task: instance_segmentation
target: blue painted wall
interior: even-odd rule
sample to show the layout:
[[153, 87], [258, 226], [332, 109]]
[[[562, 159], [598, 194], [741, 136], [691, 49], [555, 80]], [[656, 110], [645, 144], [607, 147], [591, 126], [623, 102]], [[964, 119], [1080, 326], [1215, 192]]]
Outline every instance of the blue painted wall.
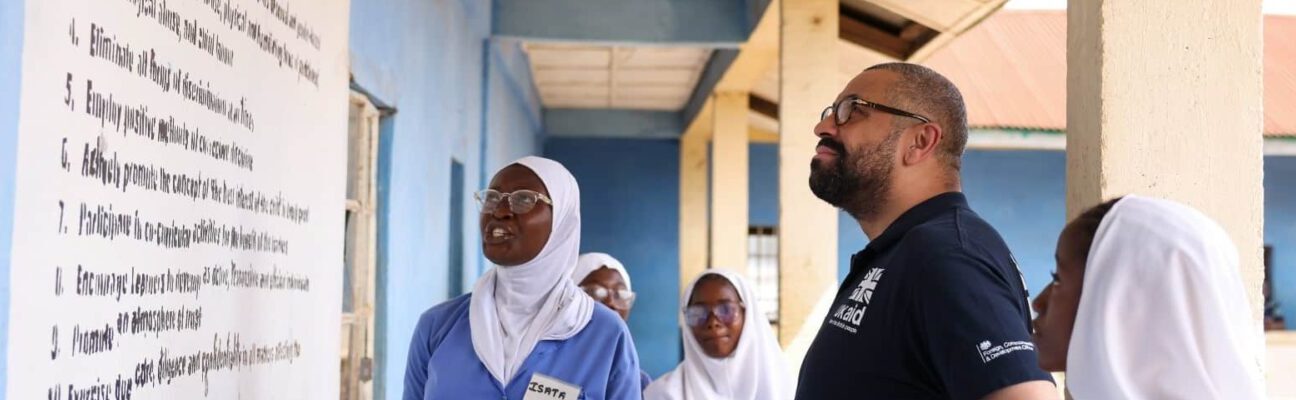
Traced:
[[1296, 184], [1292, 183], [1296, 173], [1296, 157], [1266, 157], [1264, 165], [1265, 214], [1264, 229], [1265, 243], [1274, 246], [1273, 254], [1272, 276], [1273, 292], [1281, 305], [1281, 310], [1286, 317], [1288, 329], [1296, 329]]
[[964, 157], [963, 176], [964, 191], [972, 208], [999, 231], [1013, 253], [1026, 280], [1032, 296], [1039, 293], [1051, 279], [1050, 273], [1055, 268], [1054, 255], [1057, 237], [1065, 224], [1065, 153], [1058, 151], [968, 151]]
[[643, 369], [655, 378], [674, 368], [680, 360], [680, 334], [677, 320], [679, 273], [678, 233], [679, 177], [679, 142], [675, 140], [628, 140], [561, 138], [552, 137], [546, 142], [545, 155], [561, 162], [571, 170], [582, 188], [582, 252], [596, 251], [609, 253], [623, 262], [630, 274], [634, 289], [638, 294], [629, 322]]
[[[379, 175], [380, 202], [378, 298], [376, 343], [378, 355], [377, 398], [400, 398], [409, 342], [420, 313], [447, 298], [454, 287], [467, 292], [482, 270], [477, 223], [465, 223], [462, 232], [449, 232], [450, 213], [460, 213], [466, 221], [478, 221], [471, 196], [498, 166], [520, 156], [540, 153], [540, 109], [523, 56], [516, 43], [489, 39], [491, 4], [489, 0], [353, 0], [351, 14], [351, 58], [353, 78], [358, 86], [397, 110], [382, 126]], [[465, 264], [461, 282], [451, 282], [448, 266], [450, 235], [462, 235]], [[462, 162], [466, 189], [461, 198], [449, 198], [451, 160]]]
[[[24, 25], [24, 1], [0, 1], [0, 360], [7, 360], [7, 338], [8, 328], [10, 259], [13, 203], [17, 139], [19, 92], [20, 94], [21, 59]], [[5, 393], [7, 381], [7, 362], [0, 362], [0, 394]]]
[[749, 149], [749, 209], [749, 225], [758, 226], [778, 226], [778, 190], [779, 186], [778, 165], [778, 148], [776, 144], [750, 144]]

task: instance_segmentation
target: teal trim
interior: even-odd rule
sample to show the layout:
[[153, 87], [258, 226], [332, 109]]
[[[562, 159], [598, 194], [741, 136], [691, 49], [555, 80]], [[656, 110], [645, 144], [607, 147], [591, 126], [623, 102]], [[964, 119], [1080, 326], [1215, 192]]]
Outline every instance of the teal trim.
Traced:
[[684, 45], [718, 48], [736, 48], [747, 39], [750, 29], [748, 25], [748, 4], [740, 0], [495, 0], [492, 31], [495, 36], [530, 40], [579, 41], [606, 43], [634, 43]]
[[671, 112], [605, 109], [544, 109], [545, 132], [550, 137], [588, 137], [642, 139], [676, 139], [682, 134], [683, 126], [678, 112]]

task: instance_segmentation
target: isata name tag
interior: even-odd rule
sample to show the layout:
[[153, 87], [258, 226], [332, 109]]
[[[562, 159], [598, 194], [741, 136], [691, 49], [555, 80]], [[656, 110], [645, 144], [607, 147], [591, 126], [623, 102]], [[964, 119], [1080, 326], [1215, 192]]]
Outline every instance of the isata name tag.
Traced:
[[532, 379], [529, 383], [525, 394], [523, 400], [577, 400], [581, 391], [580, 387], [540, 373], [533, 373]]

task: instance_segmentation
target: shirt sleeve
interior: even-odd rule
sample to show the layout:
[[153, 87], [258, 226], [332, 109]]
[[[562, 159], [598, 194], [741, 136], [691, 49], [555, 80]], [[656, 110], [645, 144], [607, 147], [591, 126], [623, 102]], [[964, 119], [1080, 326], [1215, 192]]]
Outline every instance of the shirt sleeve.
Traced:
[[428, 374], [428, 362], [432, 352], [431, 335], [435, 323], [433, 314], [430, 310], [422, 315], [410, 343], [404, 382], [403, 400], [423, 400]]
[[997, 390], [1020, 383], [1039, 380], [1051, 381], [1051, 376], [1039, 368], [1036, 351], [1030, 334], [1025, 290], [1016, 287], [1009, 279], [1019, 279], [1017, 275], [1005, 276], [1002, 269], [960, 251], [933, 252], [929, 260], [921, 265], [923, 278], [913, 290], [916, 298], [918, 329], [932, 368], [950, 396], [956, 399], [979, 399]]
[[607, 388], [606, 399], [618, 399], [641, 400], [643, 387], [640, 380], [640, 368], [636, 349], [626, 329], [621, 327], [622, 333], [619, 338]]

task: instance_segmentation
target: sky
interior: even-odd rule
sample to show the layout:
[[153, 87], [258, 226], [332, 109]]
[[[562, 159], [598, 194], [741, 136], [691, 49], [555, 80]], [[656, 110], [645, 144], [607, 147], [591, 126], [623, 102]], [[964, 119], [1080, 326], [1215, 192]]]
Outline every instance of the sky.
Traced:
[[[1010, 0], [1005, 6], [1004, 9], [1027, 10], [1066, 10], [1067, 0]], [[1269, 14], [1296, 15], [1296, 0], [1262, 0], [1263, 13]]]

